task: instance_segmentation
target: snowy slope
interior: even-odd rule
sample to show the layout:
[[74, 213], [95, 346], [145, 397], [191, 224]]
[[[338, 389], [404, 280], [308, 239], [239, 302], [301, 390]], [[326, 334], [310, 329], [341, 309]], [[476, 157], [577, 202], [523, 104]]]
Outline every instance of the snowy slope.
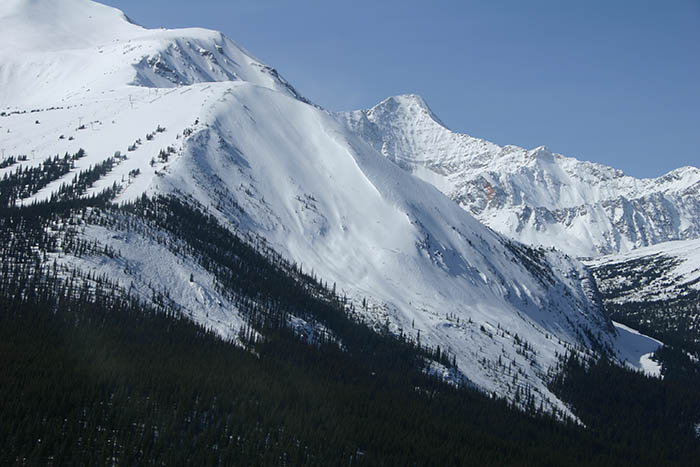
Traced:
[[619, 303], [630, 302], [661, 301], [673, 300], [684, 294], [700, 290], [700, 240], [687, 240], [662, 243], [623, 254], [605, 256], [586, 262], [595, 271], [604, 269], [617, 272], [600, 285], [606, 290], [615, 289], [617, 293], [614, 300]]
[[679, 344], [695, 350], [700, 342], [700, 240], [689, 240], [662, 243], [623, 254], [604, 256], [587, 262], [595, 277], [603, 298], [607, 313], [615, 319], [624, 322], [661, 338], [668, 343]]
[[617, 347], [626, 350], [622, 350], [628, 354], [622, 356], [629, 368], [643, 372], [648, 375], [661, 378], [662, 376], [662, 365], [653, 358], [654, 354], [663, 344], [661, 341], [649, 337], [621, 323], [613, 322], [617, 332]]
[[[117, 201], [129, 201], [145, 194], [168, 193], [191, 196], [233, 229], [265, 237], [276, 250], [348, 295], [366, 319], [450, 352], [467, 378], [482, 389], [513, 398], [517, 390], [528, 388], [537, 399], [566, 410], [546, 389], [547, 372], [569, 348], [616, 347], [614, 327], [604, 316], [590, 274], [578, 261], [552, 250], [535, 250], [509, 240], [484, 226], [431, 185], [402, 170], [347, 127], [345, 120], [307, 103], [273, 70], [257, 61], [220, 34], [203, 30], [149, 31], [129, 23], [121, 12], [83, 0], [26, 0], [4, 3], [0, 10], [0, 39], [12, 38], [16, 47], [0, 57], [0, 108], [8, 109], [0, 119], [1, 157], [27, 155], [26, 165], [37, 165], [46, 156], [85, 149], [88, 156], [77, 161], [73, 171], [24, 202], [46, 198], [73, 175], [119, 152], [119, 163], [93, 187], [93, 193], [116, 183], [122, 187]], [[225, 333], [241, 321], [234, 310], [216, 311], [220, 298], [206, 272], [144, 240], [90, 227], [82, 235], [123, 252], [118, 266], [106, 258], [80, 259], [64, 257], [60, 260], [105, 273], [142, 291], [164, 288], [199, 320]], [[50, 34], [50, 49], [37, 37]], [[195, 282], [186, 279], [191, 268]], [[0, 176], [15, 169], [0, 169]]]
[[670, 240], [699, 238], [700, 234], [700, 170], [694, 167], [683, 167], [656, 179], [636, 179], [612, 168], [555, 154], [543, 147], [528, 150], [513, 146], [499, 146], [484, 140], [453, 132], [444, 126], [419, 96], [405, 95], [387, 99], [371, 109], [343, 114], [349, 127], [395, 163], [434, 185], [487, 225], [504, 234], [530, 244], [556, 247], [574, 256], [589, 257], [629, 250]]
[[0, 111], [26, 110], [62, 105], [73, 97], [89, 95], [100, 96], [128, 83], [157, 88], [169, 88], [196, 83], [241, 80], [295, 95], [296, 91], [271, 68], [263, 64], [220, 33], [204, 29], [148, 30], [134, 24], [120, 11], [88, 0], [4, 0], [0, 4], [0, 89]]

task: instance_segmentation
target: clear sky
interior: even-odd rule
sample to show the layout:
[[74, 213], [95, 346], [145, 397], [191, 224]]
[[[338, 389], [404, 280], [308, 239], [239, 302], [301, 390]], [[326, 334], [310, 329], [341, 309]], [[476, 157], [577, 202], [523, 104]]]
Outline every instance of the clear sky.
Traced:
[[220, 30], [263, 61], [279, 70], [301, 93], [329, 110], [345, 110], [370, 107], [388, 96], [404, 93], [420, 93], [443, 122], [453, 129], [502, 144], [513, 144], [530, 148], [544, 144], [555, 152], [616, 167], [633, 176], [652, 177], [684, 165], [700, 166], [700, 0], [571, 0], [485, 0], [481, 1], [349, 0], [102, 0], [125, 11], [136, 22], [148, 27], [197, 26]]

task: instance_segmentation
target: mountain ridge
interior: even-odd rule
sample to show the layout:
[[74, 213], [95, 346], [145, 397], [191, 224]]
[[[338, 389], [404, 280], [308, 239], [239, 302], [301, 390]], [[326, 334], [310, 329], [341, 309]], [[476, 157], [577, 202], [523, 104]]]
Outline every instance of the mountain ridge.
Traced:
[[[681, 167], [654, 179], [638, 179], [625, 175], [622, 171], [596, 163], [581, 161], [550, 152], [545, 145], [529, 150], [513, 146], [500, 146], [482, 139], [451, 131], [429, 112], [404, 99], [389, 98], [367, 110], [341, 113], [349, 128], [398, 165], [433, 184], [484, 223], [502, 233], [527, 243], [546, 246], [553, 245], [572, 255], [586, 257], [624, 251], [668, 240], [697, 238], [700, 234], [700, 169], [691, 166]], [[388, 108], [387, 101], [395, 104]]]
[[[155, 88], [169, 88], [205, 82], [244, 81], [279, 90], [307, 102], [295, 89], [274, 70], [219, 32], [201, 28], [169, 29], [147, 29], [132, 23], [122, 11], [88, 0], [15, 0], [0, 10], [0, 38], [6, 45], [0, 53], [0, 101], [7, 110], [28, 110], [26, 106], [59, 105], [78, 95], [101, 96], [127, 84]], [[27, 95], [26, 89], [32, 89], [31, 95]]]

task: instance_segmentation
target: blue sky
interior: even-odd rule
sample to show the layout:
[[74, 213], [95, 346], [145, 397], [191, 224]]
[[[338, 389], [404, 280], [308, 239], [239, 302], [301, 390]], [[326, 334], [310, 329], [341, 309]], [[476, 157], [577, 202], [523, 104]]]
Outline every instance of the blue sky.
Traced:
[[298, 90], [318, 104], [335, 111], [369, 107], [389, 96], [408, 92], [421, 94], [444, 123], [454, 130], [503, 144], [514, 144], [530, 148], [544, 144], [556, 152], [617, 167], [634, 176], [652, 177], [684, 165], [700, 166], [700, 0], [559, 1], [553, 0], [430, 1], [240, 0], [104, 0], [126, 12], [136, 22], [148, 27], [200, 26], [220, 30], [268, 64], [277, 68]]

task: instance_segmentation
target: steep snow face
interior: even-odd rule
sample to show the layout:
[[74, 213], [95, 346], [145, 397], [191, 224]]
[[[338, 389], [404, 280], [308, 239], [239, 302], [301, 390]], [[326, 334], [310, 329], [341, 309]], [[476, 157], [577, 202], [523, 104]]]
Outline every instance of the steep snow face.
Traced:
[[[547, 369], [556, 362], [555, 353], [566, 352], [566, 343], [589, 347], [595, 343], [613, 346], [613, 331], [595, 299], [595, 288], [588, 273], [578, 262], [553, 251], [535, 251], [510, 241], [489, 230], [430, 185], [401, 170], [360, 139], [348, 132], [332, 115], [277, 92], [243, 83], [221, 89], [220, 98], [202, 114], [203, 127], [186, 141], [182, 155], [158, 183], [159, 191], [181, 190], [204, 202], [214, 199], [222, 220], [266, 237], [278, 252], [300, 263], [352, 299], [365, 318], [379, 325], [386, 322], [394, 332], [402, 332], [454, 354], [462, 371], [476, 385], [499, 394], [512, 395], [517, 387], [530, 386], [540, 399], [552, 400], [544, 383]], [[522, 373], [516, 383], [503, 362], [512, 360]], [[364, 309], [361, 303], [364, 297], [370, 304]]]
[[643, 372], [647, 375], [662, 378], [662, 368], [661, 364], [653, 359], [654, 354], [659, 348], [663, 346], [662, 342], [645, 335], [620, 323], [613, 322], [617, 332], [618, 348], [624, 348], [631, 352], [625, 360], [628, 367]]
[[[128, 23], [120, 12], [79, 0], [11, 2], [1, 10], [4, 24], [19, 22], [18, 34], [47, 20], [32, 16], [30, 6], [55, 7], [60, 22], [85, 28], [85, 11], [107, 23], [93, 32], [107, 41], [89, 46], [68, 39], [53, 51], [43, 51], [39, 45], [10, 53], [1, 62], [1, 106], [10, 102], [17, 108], [0, 117], [2, 157], [27, 155], [24, 165], [38, 165], [46, 156], [85, 149], [88, 156], [78, 160], [73, 171], [25, 201], [44, 199], [77, 172], [115, 155], [118, 164], [93, 186], [92, 193], [116, 183], [121, 186], [118, 201], [127, 201], [147, 193], [175, 193], [193, 198], [216, 214], [226, 226], [265, 237], [276, 250], [349, 296], [365, 319], [453, 354], [462, 372], [474, 385], [510, 398], [525, 389], [535, 398], [567, 411], [546, 388], [547, 373], [556, 363], [556, 355], [576, 347], [615, 347], [615, 330], [603, 314], [590, 273], [577, 261], [550, 249], [533, 249], [509, 240], [485, 227], [437, 189], [401, 169], [348, 127], [345, 120], [305, 102], [270, 68], [260, 64], [220, 34], [205, 30], [149, 31]], [[115, 231], [112, 237], [99, 229], [88, 229], [84, 234], [125, 252], [118, 267], [106, 259], [75, 264], [113, 275], [128, 288], [130, 281], [140, 290], [178, 288], [171, 296], [192, 312], [194, 319], [225, 331], [241, 321], [235, 312], [213, 313], [219, 297], [208, 275], [192, 266], [195, 281], [188, 282], [189, 263]], [[210, 60], [212, 55], [220, 66], [210, 73], [198, 60]], [[430, 120], [435, 121], [422, 101], [409, 98]], [[149, 62], [159, 52], [162, 62]], [[0, 176], [15, 168], [11, 166], [0, 170]], [[28, 88], [32, 94], [11, 92]], [[85, 73], [74, 74], [81, 63]], [[37, 78], [32, 66], [44, 73]]]
[[688, 239], [700, 237], [700, 169], [685, 166], [657, 179], [636, 179], [612, 168], [555, 154], [543, 147], [527, 150], [513, 146], [501, 147], [487, 141], [450, 131], [439, 121], [421, 98], [413, 95], [388, 98], [371, 109], [343, 114], [349, 127], [396, 164], [434, 185], [483, 222], [500, 232], [530, 244], [556, 247], [572, 255], [586, 257], [623, 251], [675, 239]]
[[240, 80], [275, 89], [300, 98], [294, 89], [271, 68], [263, 64], [220, 33], [204, 29], [148, 30], [131, 23], [121, 11], [87, 0], [10, 0], [0, 5], [0, 40], [4, 46], [0, 49], [0, 110], [25, 110], [29, 107], [46, 107], [62, 105], [76, 95], [101, 95], [125, 84], [160, 88], [181, 86], [195, 83]]

